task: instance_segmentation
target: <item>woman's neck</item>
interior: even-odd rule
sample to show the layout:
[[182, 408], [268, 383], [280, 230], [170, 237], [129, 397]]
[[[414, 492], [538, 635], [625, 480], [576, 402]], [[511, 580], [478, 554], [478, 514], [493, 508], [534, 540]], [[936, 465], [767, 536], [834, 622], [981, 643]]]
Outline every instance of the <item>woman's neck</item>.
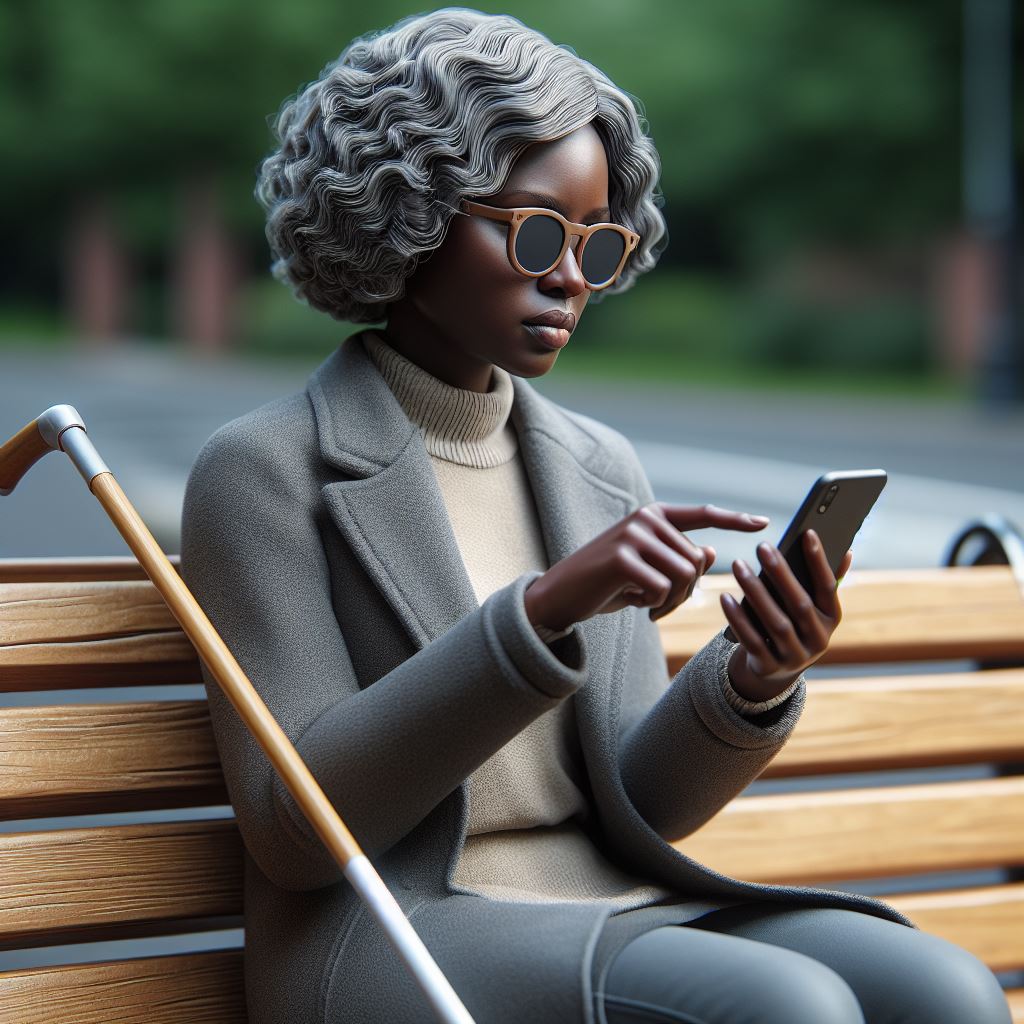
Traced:
[[392, 349], [436, 378], [457, 389], [486, 393], [493, 387], [493, 364], [473, 358], [456, 347], [408, 303], [398, 302], [389, 307], [388, 325], [377, 331]]

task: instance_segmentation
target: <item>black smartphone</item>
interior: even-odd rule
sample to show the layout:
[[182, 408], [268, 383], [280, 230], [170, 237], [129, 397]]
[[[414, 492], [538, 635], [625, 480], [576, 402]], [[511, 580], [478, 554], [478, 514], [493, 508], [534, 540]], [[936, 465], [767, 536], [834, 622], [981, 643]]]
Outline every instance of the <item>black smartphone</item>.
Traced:
[[[821, 541], [828, 564], [835, 575], [862, 524], [887, 482], [887, 473], [881, 469], [834, 471], [822, 475], [811, 488], [786, 530], [777, 547], [797, 579], [813, 598], [814, 590], [811, 574], [804, 555], [802, 536], [809, 529], [814, 529]], [[740, 606], [760, 635], [767, 638], [767, 633], [745, 595]], [[763, 569], [758, 577], [782, 609], [787, 607]], [[739, 642], [730, 625], [724, 635], [732, 642]]]

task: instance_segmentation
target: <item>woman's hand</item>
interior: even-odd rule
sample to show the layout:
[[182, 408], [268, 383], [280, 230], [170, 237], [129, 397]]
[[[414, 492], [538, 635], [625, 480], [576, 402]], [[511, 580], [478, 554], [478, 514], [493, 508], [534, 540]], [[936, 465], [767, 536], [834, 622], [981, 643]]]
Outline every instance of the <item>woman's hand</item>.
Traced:
[[[727, 594], [721, 594], [721, 605], [740, 645], [730, 659], [728, 669], [733, 688], [745, 699], [758, 702], [770, 699], [783, 691], [808, 667], [821, 657], [841, 619], [841, 610], [837, 591], [838, 585], [825, 556], [820, 540], [812, 529], [801, 538], [812, 580], [813, 596], [802, 586], [777, 548], [765, 542], [758, 546], [759, 559], [785, 607], [781, 607], [754, 573], [741, 559], [733, 562], [733, 571], [746, 597], [764, 626], [770, 643], [754, 628], [736, 600]], [[847, 551], [838, 570], [839, 579], [846, 574], [852, 561], [852, 551]]]
[[540, 575], [525, 591], [526, 613], [532, 624], [559, 630], [597, 614], [610, 613], [630, 605], [652, 608], [651, 619], [670, 613], [690, 596], [699, 577], [709, 569], [716, 557], [713, 547], [696, 545], [681, 530], [714, 527], [752, 532], [765, 528], [768, 518], [727, 510], [711, 505], [694, 507], [655, 502], [638, 509]]

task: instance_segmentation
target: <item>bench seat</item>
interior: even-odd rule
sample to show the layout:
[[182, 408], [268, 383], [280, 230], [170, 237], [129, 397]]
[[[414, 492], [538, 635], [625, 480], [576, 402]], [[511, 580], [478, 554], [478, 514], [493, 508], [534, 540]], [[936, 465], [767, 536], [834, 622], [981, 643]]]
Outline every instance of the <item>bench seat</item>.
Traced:
[[[998, 972], [1024, 971], [1024, 667], [1024, 622], [1024, 600], [1008, 566], [899, 571], [853, 571], [842, 586], [844, 618], [824, 659], [808, 673], [808, 703], [791, 739], [758, 780], [813, 780], [812, 789], [740, 795], [703, 827], [674, 845], [718, 871], [756, 881], [811, 885], [906, 878], [908, 891], [882, 896], [928, 931], [961, 945]], [[202, 685], [196, 652], [134, 558], [0, 560], [0, 691], [44, 691], [112, 686], [141, 688], [131, 702], [0, 708], [0, 815], [6, 821], [105, 812], [220, 806], [228, 803], [205, 700], [146, 700], [148, 685]], [[0, 833], [0, 949], [11, 949], [241, 927], [243, 847], [233, 818]], [[244, 1022], [241, 949], [0, 971], [0, 1024], [55, 1024], [59, 1021]], [[671, 674], [725, 623], [716, 596], [723, 588], [740, 596], [731, 575], [705, 576], [697, 596], [658, 623]], [[893, 785], [855, 773], [991, 765], [990, 777]], [[944, 889], [935, 874], [988, 868], [1005, 876], [1000, 883]], [[1024, 1022], [1024, 988], [1006, 991], [1015, 1022]], [[924, 661], [924, 672], [900, 673], [894, 664]]]

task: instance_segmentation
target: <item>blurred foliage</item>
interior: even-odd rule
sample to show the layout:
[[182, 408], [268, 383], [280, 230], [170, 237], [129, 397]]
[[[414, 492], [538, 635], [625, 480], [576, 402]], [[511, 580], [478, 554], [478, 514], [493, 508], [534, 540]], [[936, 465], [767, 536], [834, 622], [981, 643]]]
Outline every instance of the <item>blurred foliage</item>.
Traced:
[[917, 235], [955, 220], [959, 211], [961, 4], [958, 0], [859, 0], [846, 4], [823, 4], [814, 0], [775, 0], [754, 4], [737, 0], [669, 5], [647, 0], [630, 5], [622, 24], [607, 34], [598, 19], [580, 25], [567, 20], [559, 35], [582, 41], [576, 48], [643, 101], [662, 158], [666, 192], [679, 237], [691, 214], [727, 260], [761, 261], [811, 239], [839, 236], [852, 244]]
[[[960, 82], [962, 4], [956, 0], [861, 0], [827, 5], [817, 0], [632, 0], [628, 5], [598, 0], [581, 7], [522, 0], [514, 4], [480, 3], [481, 11], [512, 14], [595, 64], [638, 100], [661, 155], [671, 243], [656, 274], [601, 310], [602, 336], [613, 337], [629, 318], [642, 315], [642, 343], [679, 354], [712, 346], [737, 358], [857, 366], [877, 363], [910, 369], [924, 365], [924, 317], [913, 301], [888, 298], [851, 307], [794, 300], [753, 287], [766, 270], [825, 243], [869, 255], [875, 246], [904, 242], [922, 248], [960, 220]], [[250, 267], [264, 277], [248, 289], [243, 336], [256, 346], [320, 344], [336, 337], [338, 324], [296, 303], [287, 290], [265, 277], [269, 260], [253, 188], [257, 167], [272, 145], [269, 123], [284, 100], [314, 78], [357, 35], [382, 28], [423, 8], [389, 0], [364, 8], [323, 0], [152, 0], [136, 5], [112, 0], [0, 0], [0, 187], [9, 200], [0, 206], [0, 301], [55, 303], [59, 289], [60, 249], [74, 202], [93, 192], [109, 196], [121, 231], [144, 273], [142, 307], [158, 311], [168, 257], [180, 224], [183, 184], [196, 176], [215, 174], [227, 223], [249, 253]], [[160, 315], [147, 312], [142, 327], [159, 329]]]
[[798, 366], [837, 371], [871, 371], [908, 375], [926, 371], [930, 365], [925, 309], [919, 301], [891, 297], [856, 301], [793, 301], [792, 297], [768, 289], [738, 289], [721, 279], [684, 273], [664, 272], [652, 275], [596, 314], [581, 319], [579, 344], [608, 351], [627, 351], [639, 347], [663, 356], [666, 365], [697, 366], [709, 363], [744, 365], [752, 369], [772, 367], [784, 372]]
[[[784, 372], [799, 367], [843, 373], [877, 372], [896, 377], [920, 376], [929, 366], [925, 311], [919, 302], [895, 298], [843, 303], [796, 303], [772, 291], [742, 290], [719, 278], [662, 268], [613, 301], [584, 313], [565, 362], [575, 364], [589, 354], [627, 364], [639, 349], [681, 377], [703, 374], [712, 365], [744, 366], [753, 371], [770, 368]], [[350, 334], [365, 326], [336, 321], [296, 300], [280, 284], [268, 278], [250, 281], [241, 305], [245, 315], [239, 330], [250, 353], [308, 361], [322, 357]]]
[[[272, 143], [268, 122], [286, 97], [317, 76], [351, 35], [372, 28], [344, 5], [316, 0], [292, 0], [286, 5], [260, 0], [151, 0], [137, 5], [105, 0], [3, 0], [0, 11], [0, 189], [20, 201], [0, 206], [0, 225], [32, 263], [48, 262], [74, 200], [97, 191], [113, 198], [121, 233], [141, 256], [161, 252], [174, 237], [182, 182], [213, 171], [220, 180], [220, 196], [229, 225], [255, 247], [261, 237], [261, 213], [252, 195], [256, 169]], [[379, 17], [400, 17], [402, 10], [385, 2], [375, 5]]]
[[244, 339], [246, 351], [255, 355], [279, 355], [283, 358], [305, 361], [321, 359], [349, 335], [368, 325], [356, 325], [338, 321], [294, 298], [293, 293], [268, 275], [248, 281], [240, 307], [243, 314], [238, 333]]
[[930, 359], [925, 311], [920, 303], [905, 299], [881, 299], [845, 307], [819, 301], [797, 304], [775, 295], [763, 297], [754, 295], [749, 301], [741, 331], [747, 351], [757, 362], [785, 369], [802, 366], [868, 372], [911, 374], [929, 369]]
[[[682, 3], [636, 0], [628, 5], [594, 4], [589, 19], [569, 8], [520, 1], [511, 13], [593, 62], [641, 101], [663, 159], [664, 187], [678, 225], [691, 208], [729, 254], [760, 256], [807, 237], [837, 233], [853, 241], [922, 230], [956, 216], [958, 201], [960, 3], [947, 0], [862, 1], [826, 6], [814, 0], [722, 0]], [[256, 166], [271, 144], [267, 121], [287, 96], [312, 79], [356, 34], [383, 27], [418, 8], [396, 3], [375, 3], [372, 15], [327, 0], [293, 0], [287, 5], [260, 0], [152, 0], [140, 5], [112, 0], [4, 0], [0, 19], [0, 186], [26, 200], [5, 214], [17, 223], [38, 206], [58, 207], [80, 192], [98, 188], [117, 193], [127, 229], [142, 243], [159, 238], [173, 226], [174, 187], [185, 175], [212, 167], [220, 170], [229, 216], [237, 227], [252, 230], [261, 217], [251, 194]], [[506, 11], [506, 5], [481, 4], [481, 10]]]

